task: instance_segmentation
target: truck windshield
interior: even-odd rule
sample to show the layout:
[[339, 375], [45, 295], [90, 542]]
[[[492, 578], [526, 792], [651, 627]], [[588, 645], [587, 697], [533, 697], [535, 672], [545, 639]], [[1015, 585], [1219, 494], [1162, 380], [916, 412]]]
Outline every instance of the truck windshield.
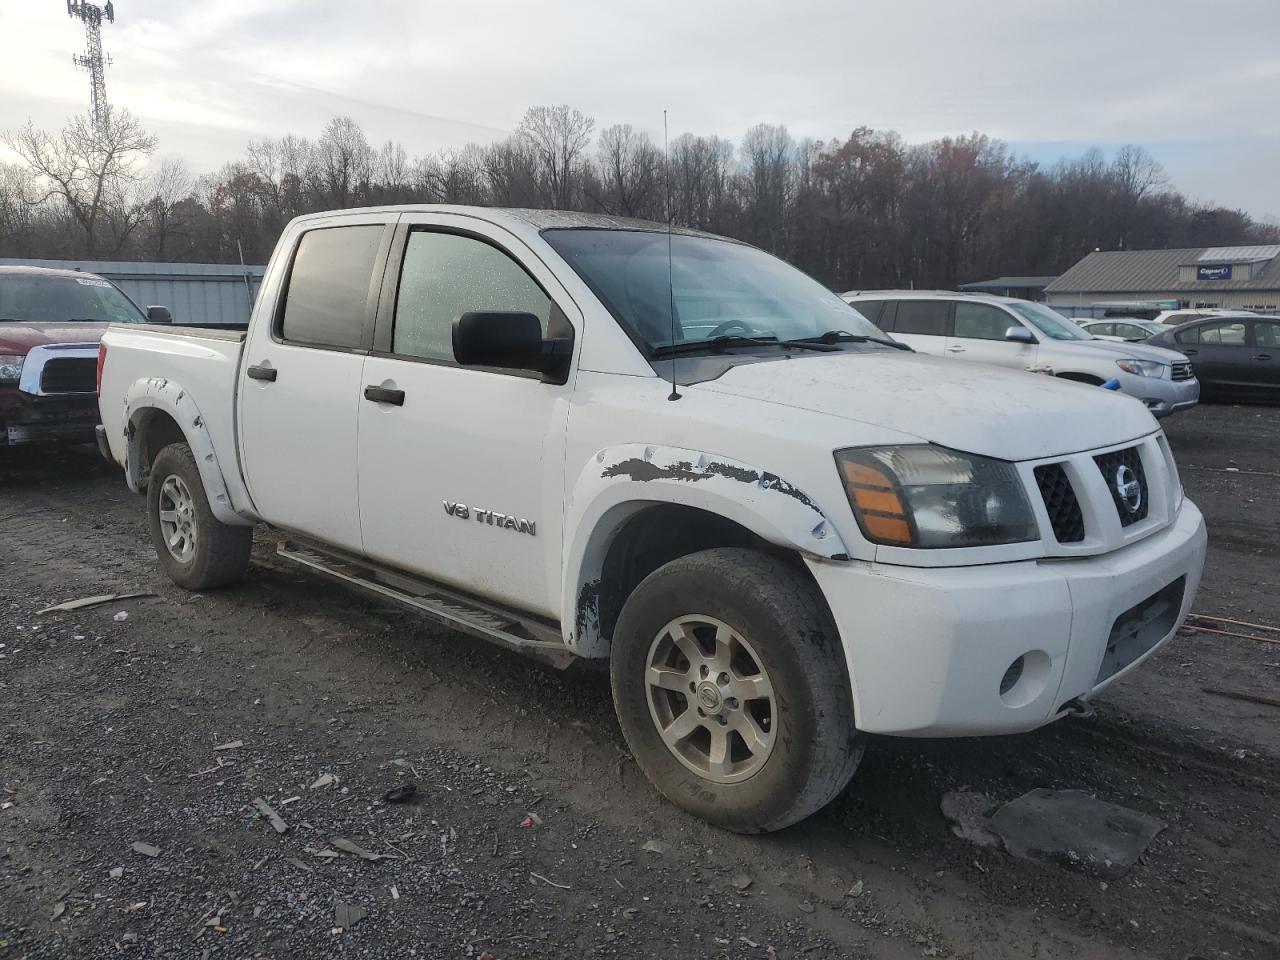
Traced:
[[134, 303], [109, 281], [92, 276], [74, 277], [28, 273], [0, 274], [0, 319], [21, 321], [66, 322], [117, 322], [140, 323], [146, 321], [146, 317]]
[[653, 231], [598, 229], [547, 229], [541, 235], [566, 260], [650, 355], [676, 347], [696, 349], [699, 342], [729, 343], [755, 351], [779, 351], [780, 341], [814, 338], [837, 331], [860, 337], [887, 338], [883, 332], [833, 293], [798, 270], [757, 249], [726, 240]]
[[1054, 310], [1030, 301], [1010, 303], [1006, 304], [1030, 323], [1043, 334], [1055, 340], [1092, 340], [1093, 336]]

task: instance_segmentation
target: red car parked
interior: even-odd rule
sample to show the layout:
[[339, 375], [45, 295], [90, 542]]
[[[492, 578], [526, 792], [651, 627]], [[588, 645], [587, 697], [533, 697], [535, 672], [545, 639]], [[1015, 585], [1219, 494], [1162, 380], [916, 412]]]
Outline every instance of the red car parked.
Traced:
[[99, 417], [96, 393], [96, 367], [99, 341], [109, 322], [171, 322], [167, 308], [151, 307], [145, 312], [111, 281], [90, 273], [21, 266], [0, 266], [0, 446], [38, 442], [92, 442]]

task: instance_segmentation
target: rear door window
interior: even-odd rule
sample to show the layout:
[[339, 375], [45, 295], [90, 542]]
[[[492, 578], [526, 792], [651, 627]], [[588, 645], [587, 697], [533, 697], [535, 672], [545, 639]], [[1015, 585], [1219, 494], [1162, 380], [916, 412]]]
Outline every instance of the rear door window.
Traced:
[[879, 326], [879, 318], [885, 304], [885, 300], [859, 300], [851, 303], [852, 307], [869, 321]]
[[1242, 322], [1224, 322], [1202, 325], [1199, 329], [1200, 337], [1198, 341], [1202, 344], [1215, 344], [1227, 346], [1244, 346], [1246, 342], [1246, 325]]
[[374, 268], [385, 227], [379, 224], [324, 228], [310, 231], [302, 236], [293, 260], [279, 331], [282, 340], [305, 345], [338, 349], [356, 349], [362, 347]]
[[902, 300], [897, 302], [896, 320], [894, 333], [943, 336], [948, 336], [948, 323], [951, 305], [948, 301], [934, 300]]

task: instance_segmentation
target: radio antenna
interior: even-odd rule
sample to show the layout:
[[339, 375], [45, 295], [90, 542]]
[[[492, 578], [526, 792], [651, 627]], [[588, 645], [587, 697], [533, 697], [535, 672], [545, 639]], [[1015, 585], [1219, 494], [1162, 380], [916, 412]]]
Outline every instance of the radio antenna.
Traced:
[[[669, 149], [668, 113], [665, 108], [663, 112], [664, 132], [665, 197], [668, 243], [668, 278], [670, 334], [670, 342], [674, 348], [676, 340], [676, 323], [674, 299], [672, 242], [673, 244], [673, 216], [671, 194], [671, 163]], [[682, 399], [677, 389], [676, 354], [673, 348], [671, 358], [671, 392], [668, 397], [669, 402]]]

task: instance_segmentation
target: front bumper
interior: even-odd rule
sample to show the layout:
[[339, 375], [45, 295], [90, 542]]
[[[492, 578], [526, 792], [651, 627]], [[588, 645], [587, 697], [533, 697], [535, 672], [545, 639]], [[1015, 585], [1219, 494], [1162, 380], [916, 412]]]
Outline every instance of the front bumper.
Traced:
[[1200, 395], [1200, 382], [1195, 378], [1178, 381], [1146, 377], [1120, 372], [1116, 377], [1120, 385], [1120, 392], [1141, 400], [1153, 415], [1159, 418], [1193, 407], [1198, 403]]
[[1203, 518], [1194, 504], [1185, 500], [1175, 522], [1160, 532], [1104, 555], [950, 568], [913, 568], [873, 563], [835, 563], [811, 561], [809, 565], [832, 610], [842, 638], [853, 690], [857, 726], [868, 733], [936, 737], [1014, 733], [1032, 730], [1063, 715], [1071, 701], [1091, 697], [1149, 657], [1173, 635], [1192, 605], [1201, 577], [1207, 540]]
[[53, 443], [68, 444], [94, 442], [94, 429], [100, 418], [95, 397], [85, 399], [65, 400], [54, 398], [26, 399], [0, 409], [0, 446], [33, 443]]

